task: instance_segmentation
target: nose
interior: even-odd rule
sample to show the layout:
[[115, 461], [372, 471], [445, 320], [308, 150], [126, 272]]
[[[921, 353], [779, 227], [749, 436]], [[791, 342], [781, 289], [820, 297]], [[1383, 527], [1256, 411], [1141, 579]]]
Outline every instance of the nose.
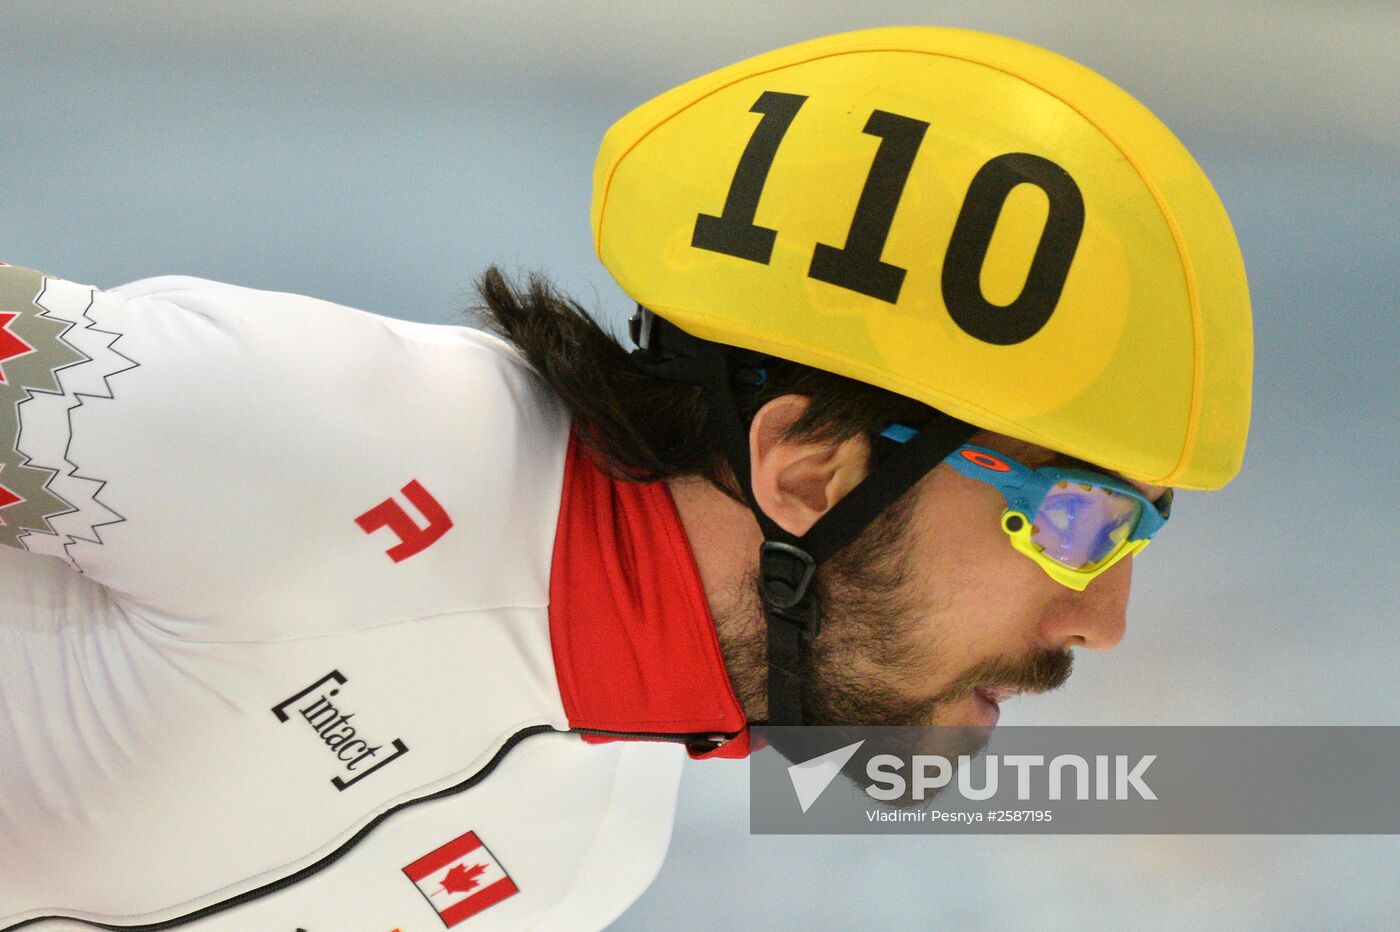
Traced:
[[1099, 651], [1111, 649], [1121, 642], [1126, 630], [1126, 611], [1131, 584], [1132, 560], [1124, 559], [1090, 583], [1081, 593], [1064, 588], [1064, 594], [1047, 609], [1040, 626], [1040, 634], [1047, 647], [1060, 650], [1076, 646]]

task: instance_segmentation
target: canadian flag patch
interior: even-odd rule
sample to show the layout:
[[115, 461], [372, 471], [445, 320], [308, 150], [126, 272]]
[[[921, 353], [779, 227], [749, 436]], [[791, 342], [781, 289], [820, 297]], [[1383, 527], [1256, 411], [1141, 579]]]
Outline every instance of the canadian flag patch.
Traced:
[[437, 912], [446, 927], [451, 928], [491, 906], [519, 892], [514, 882], [474, 832], [470, 831], [402, 868], [404, 873], [415, 885]]

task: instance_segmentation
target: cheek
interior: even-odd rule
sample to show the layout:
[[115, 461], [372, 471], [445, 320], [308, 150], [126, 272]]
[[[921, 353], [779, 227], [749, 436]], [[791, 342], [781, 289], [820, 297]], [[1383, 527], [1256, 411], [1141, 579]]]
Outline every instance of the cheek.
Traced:
[[919, 504], [916, 531], [917, 551], [922, 568], [937, 578], [954, 582], [955, 593], [978, 593], [980, 599], [995, 599], [995, 593], [1013, 588], [1020, 589], [1028, 576], [1026, 569], [1038, 572], [1034, 564], [1012, 548], [1000, 525], [1000, 518], [1005, 506], [1004, 500], [994, 488], [959, 475], [946, 466], [940, 466]]
[[943, 468], [948, 475], [938, 475], [920, 504], [916, 538], [919, 576], [939, 593], [928, 623], [935, 628], [948, 662], [976, 662], [991, 656], [1020, 650], [1034, 640], [1034, 626], [1061, 589], [1032, 562], [1012, 548], [999, 523], [1005, 502], [995, 490]]

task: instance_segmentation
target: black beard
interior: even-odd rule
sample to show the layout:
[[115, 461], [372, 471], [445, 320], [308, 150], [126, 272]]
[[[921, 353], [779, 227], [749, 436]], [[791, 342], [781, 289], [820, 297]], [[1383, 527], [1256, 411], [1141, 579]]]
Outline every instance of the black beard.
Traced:
[[[937, 657], [939, 644], [929, 645], [927, 631], [916, 636], [917, 618], [935, 607], [912, 605], [910, 581], [914, 568], [911, 526], [919, 487], [918, 483], [884, 511], [850, 543], [818, 568], [814, 581], [821, 617], [820, 634], [809, 644], [800, 672], [804, 721], [807, 725], [846, 726], [926, 725], [932, 721], [941, 707], [966, 698], [975, 686], [1003, 686], [1040, 693], [1064, 684], [1073, 666], [1070, 652], [1048, 650], [1027, 656], [989, 659], [972, 667], [933, 697], [911, 698], [894, 686], [895, 674], [917, 661], [925, 665]], [[739, 610], [747, 624], [717, 624], [722, 651], [738, 698], [747, 710], [767, 705], [766, 627], [756, 568], [748, 580], [748, 596]]]
[[[907, 586], [910, 562], [909, 523], [914, 509], [915, 489], [910, 490], [882, 513], [851, 542], [818, 568], [813, 583], [821, 615], [821, 633], [809, 646], [800, 674], [803, 691], [803, 714], [808, 724], [901, 724], [921, 721], [927, 702], [912, 702], [890, 687], [850, 670], [851, 656], [865, 656], [882, 668], [896, 667], [909, 656]], [[757, 568], [746, 582], [747, 595], [731, 613], [716, 624], [723, 656], [735, 691], [746, 711], [767, 705], [766, 620], [763, 612]]]
[[820, 634], [808, 646], [800, 672], [804, 721], [813, 725], [900, 725], [927, 722], [937, 701], [909, 698], [872, 670], [898, 671], [914, 657], [928, 656], [928, 647], [915, 644], [912, 635], [916, 606], [910, 604], [909, 582], [913, 567], [911, 522], [916, 500], [913, 488], [893, 503], [852, 541], [820, 567], [815, 580], [821, 618]]

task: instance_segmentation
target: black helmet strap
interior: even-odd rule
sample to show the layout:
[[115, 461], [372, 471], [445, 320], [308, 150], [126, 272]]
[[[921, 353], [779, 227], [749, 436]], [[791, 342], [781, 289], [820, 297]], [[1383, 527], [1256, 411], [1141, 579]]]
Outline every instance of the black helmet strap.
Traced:
[[808, 646], [820, 633], [821, 614], [818, 596], [812, 584], [816, 568], [852, 540], [889, 506], [979, 429], [936, 410], [918, 429], [917, 435], [879, 465], [799, 538], [778, 526], [757, 504], [753, 493], [747, 431], [734, 395], [729, 347], [691, 336], [640, 306], [631, 321], [632, 338], [638, 347], [630, 356], [637, 365], [653, 375], [699, 385], [739, 486], [765, 537], [759, 556], [760, 589], [767, 626], [768, 686], [768, 725], [804, 725], [801, 671]]

